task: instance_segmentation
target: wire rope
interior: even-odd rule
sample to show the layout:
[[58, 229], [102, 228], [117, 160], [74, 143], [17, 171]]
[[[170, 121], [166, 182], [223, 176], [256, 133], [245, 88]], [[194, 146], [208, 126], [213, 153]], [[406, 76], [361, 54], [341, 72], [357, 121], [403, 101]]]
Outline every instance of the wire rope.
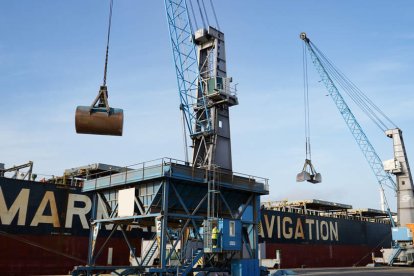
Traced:
[[303, 60], [302, 58], [303, 66], [303, 81], [304, 99], [305, 121], [305, 134], [306, 159], [312, 160], [311, 159], [311, 155], [310, 134], [310, 118], [309, 97], [308, 76], [307, 63], [307, 59], [306, 46], [304, 42], [303, 47]]
[[384, 131], [392, 127], [397, 127], [395, 123], [365, 94], [344, 74], [329, 60], [324, 53], [320, 50], [310, 41], [311, 48], [312, 47], [323, 65], [325, 69], [329, 74], [330, 78], [336, 82], [352, 100], [362, 111], [368, 117], [376, 124], [378, 128]]
[[[198, 24], [195, 14], [192, 2], [191, 0], [188, 1], [190, 5], [191, 11], [194, 21], [195, 27], [196, 27], [195, 30], [198, 30], [199, 26], [198, 28]], [[192, 25], [191, 23], [191, 19], [190, 22], [191, 26]], [[192, 28], [194, 31], [193, 25]]]
[[220, 30], [220, 28], [219, 24], [215, 10], [215, 8], [212, 0], [210, 0], [210, 4], [212, 9], [213, 15], [215, 19], [217, 25], [217, 29]]
[[197, 3], [200, 15], [201, 18], [203, 23], [203, 27], [206, 28], [206, 24], [203, 14], [202, 9], [200, 4], [200, 0], [197, 0]]
[[112, 19], [113, 1], [114, 0], [110, 0], [109, 18], [107, 36], [106, 53], [104, 70], [103, 85], [104, 86], [106, 86], [107, 72], [108, 63], [109, 47], [110, 38]]
[[204, 0], [201, 0], [202, 5], [203, 7], [204, 13], [207, 23], [208, 26], [210, 26], [208, 15], [205, 5]]

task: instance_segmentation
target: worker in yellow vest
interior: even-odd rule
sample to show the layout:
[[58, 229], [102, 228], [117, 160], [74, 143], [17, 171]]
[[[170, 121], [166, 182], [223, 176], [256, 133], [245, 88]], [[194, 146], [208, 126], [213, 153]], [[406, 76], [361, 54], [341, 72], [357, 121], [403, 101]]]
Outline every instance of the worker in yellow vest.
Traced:
[[212, 230], [212, 240], [213, 248], [217, 248], [219, 235], [220, 232], [219, 229], [218, 229], [216, 224], [214, 224], [214, 226]]

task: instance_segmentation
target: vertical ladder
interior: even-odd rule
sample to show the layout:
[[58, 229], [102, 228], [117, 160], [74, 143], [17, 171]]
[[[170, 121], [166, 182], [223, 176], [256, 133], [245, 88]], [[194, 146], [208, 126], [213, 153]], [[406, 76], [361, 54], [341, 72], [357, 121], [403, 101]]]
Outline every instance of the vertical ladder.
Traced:
[[210, 170], [207, 171], [208, 191], [207, 220], [204, 221], [204, 250], [211, 253], [213, 249], [212, 232], [214, 223], [218, 223], [219, 219], [218, 212], [218, 197], [220, 192], [219, 187], [219, 174], [217, 165], [212, 165]]

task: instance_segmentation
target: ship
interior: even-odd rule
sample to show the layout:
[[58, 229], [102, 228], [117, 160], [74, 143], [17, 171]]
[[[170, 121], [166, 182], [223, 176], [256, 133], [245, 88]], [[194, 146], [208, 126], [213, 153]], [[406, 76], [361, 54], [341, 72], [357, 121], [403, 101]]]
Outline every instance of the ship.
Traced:
[[[0, 166], [0, 275], [45, 275], [68, 274], [76, 265], [86, 265], [88, 254], [90, 212], [92, 204], [91, 195], [82, 192], [83, 181], [92, 175], [98, 173], [104, 176], [106, 172], [115, 174], [124, 171], [125, 168], [98, 163], [65, 170], [63, 176], [59, 177], [42, 178], [37, 181], [38, 176], [32, 173], [33, 162], [4, 170], [4, 165]], [[121, 231], [116, 231], [100, 256], [96, 261], [96, 265], [128, 265], [130, 252], [124, 241]], [[133, 228], [128, 230], [131, 238], [130, 242], [138, 253], [141, 249], [141, 239], [150, 232], [145, 229]], [[101, 229], [102, 237], [98, 239], [96, 248], [99, 248], [110, 231], [110, 227]], [[109, 217], [103, 208], [98, 208], [98, 217]]]
[[267, 262], [268, 266], [281, 268], [332, 267], [363, 266], [373, 262], [373, 256], [380, 254], [380, 249], [391, 246], [391, 223], [387, 212], [370, 208], [360, 209], [353, 209], [352, 205], [313, 199], [308, 200], [282, 201], [262, 202], [261, 217], [261, 225], [259, 225], [259, 238], [260, 258], [273, 261]]
[[[24, 166], [19, 166], [8, 169], [0, 168], [0, 272], [7, 275], [66, 274], [78, 265], [86, 265], [90, 232], [89, 227], [92, 199], [90, 194], [82, 192], [83, 182], [95, 175], [116, 174], [129, 169], [98, 163], [65, 170], [62, 177], [41, 178], [31, 173], [32, 163], [30, 162]], [[290, 267], [310, 267], [361, 266], [371, 262], [371, 253], [378, 253], [381, 248], [389, 246], [391, 242], [391, 228], [385, 212], [372, 209], [355, 210], [349, 205], [316, 200], [264, 202], [261, 209], [261, 222], [259, 226], [259, 255], [263, 259], [275, 260], [273, 266], [285, 268]], [[116, 232], [96, 261], [96, 265], [129, 265], [130, 250], [122, 240], [122, 233]], [[130, 228], [132, 238], [129, 242], [133, 245], [136, 256], [140, 256], [142, 244], [152, 236], [155, 230], [147, 227]], [[98, 217], [107, 219], [108, 215], [103, 208], [98, 208]], [[104, 228], [101, 240], [110, 233], [110, 228]], [[25, 174], [18, 171], [26, 166]], [[104, 242], [98, 239], [98, 243]]]

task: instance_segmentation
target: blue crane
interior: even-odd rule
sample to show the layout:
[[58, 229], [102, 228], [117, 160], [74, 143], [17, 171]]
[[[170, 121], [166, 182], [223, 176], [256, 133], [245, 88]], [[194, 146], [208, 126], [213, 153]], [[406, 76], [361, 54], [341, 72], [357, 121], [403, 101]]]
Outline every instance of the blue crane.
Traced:
[[[206, 6], [203, 1], [197, 1], [199, 16], [196, 16], [192, 2], [184, 0], [165, 0], [165, 5], [177, 80], [180, 100], [180, 108], [183, 114], [184, 130], [188, 130], [193, 143], [193, 166], [208, 168], [217, 167], [228, 170], [232, 170], [230, 138], [229, 107], [239, 103], [234, 88], [230, 86], [232, 78], [227, 77], [226, 67], [224, 34], [219, 29], [214, 7], [211, 1], [211, 9], [215, 19], [217, 27], [210, 27]], [[198, 29], [196, 18], [201, 17], [203, 27]], [[185, 147], [187, 150], [186, 134], [184, 132], [185, 142]], [[193, 23], [197, 30], [193, 30]]]
[[[394, 222], [387, 202], [385, 202], [392, 226], [392, 235], [393, 245], [391, 248], [382, 250], [383, 256], [380, 262], [390, 265], [414, 265], [414, 248], [412, 239], [413, 235], [409, 227], [414, 223], [414, 186], [402, 135], [402, 131], [364, 94], [332, 64], [328, 58], [308, 39], [305, 33], [301, 33], [300, 36], [311, 57], [312, 61], [331, 97], [348, 127], [370, 166], [382, 190], [384, 185], [391, 188], [396, 192], [398, 207], [397, 213], [398, 221], [398, 228]], [[366, 135], [339, 91], [336, 84], [340, 86], [362, 110], [381, 130], [385, 132], [386, 136], [393, 139], [394, 158], [388, 161], [382, 162]], [[391, 173], [396, 176], [396, 183], [391, 176]]]
[[[310, 55], [313, 63], [323, 82], [330, 96], [334, 102], [349, 129], [367, 161], [375, 176], [381, 188], [387, 186], [397, 191], [397, 186], [390, 173], [385, 171], [382, 161], [355, 117], [348, 105], [339, 91], [331, 76], [333, 75], [327, 72], [333, 73], [338, 71], [334, 70], [329, 70], [328, 67], [330, 63], [328, 59], [322, 54], [310, 40], [305, 33], [301, 33], [299, 37], [303, 40]], [[391, 220], [394, 226], [394, 223], [391, 218]], [[387, 206], [388, 210], [389, 212], [389, 206]]]

